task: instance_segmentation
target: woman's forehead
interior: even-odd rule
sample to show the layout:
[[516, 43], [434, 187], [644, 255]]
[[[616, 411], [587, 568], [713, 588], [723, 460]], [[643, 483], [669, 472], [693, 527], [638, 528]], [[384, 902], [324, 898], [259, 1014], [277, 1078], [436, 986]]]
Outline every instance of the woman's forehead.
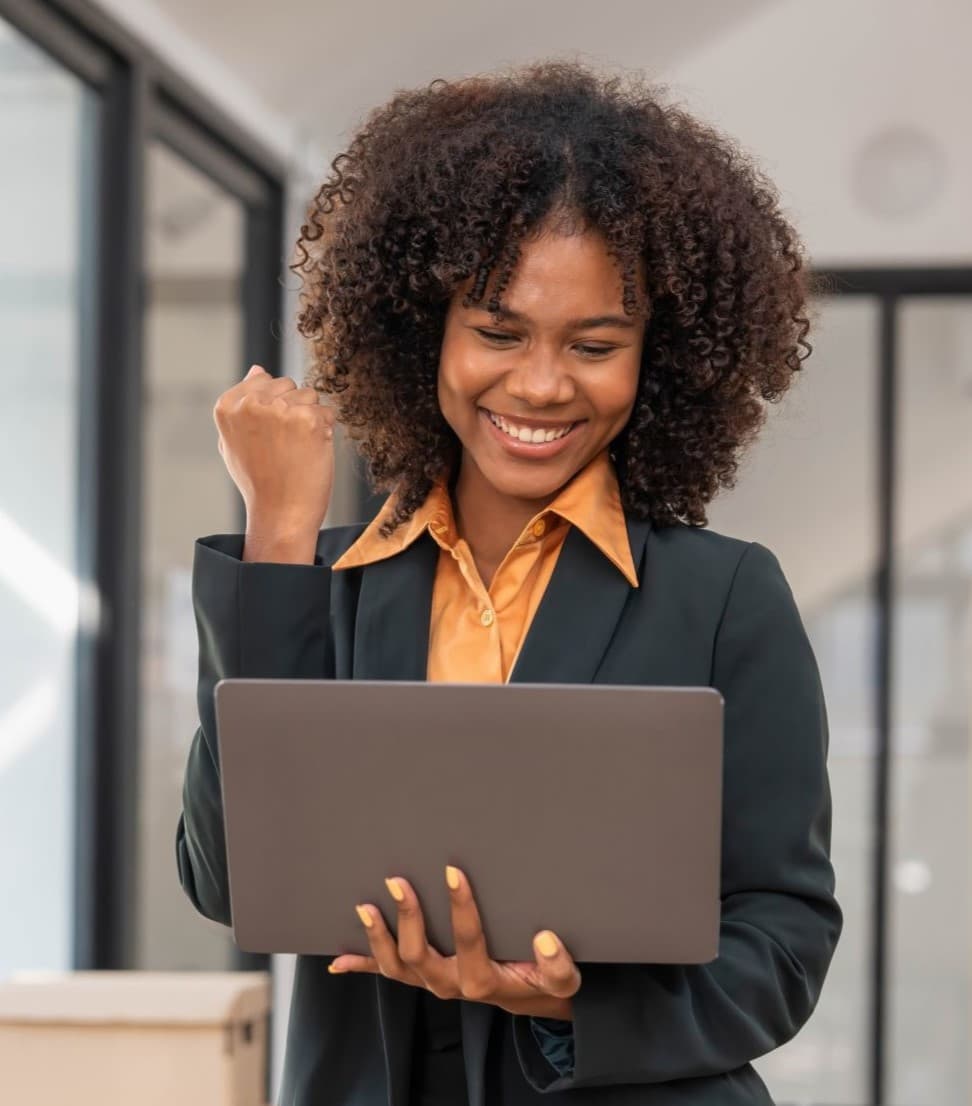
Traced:
[[[518, 259], [500, 299], [503, 317], [510, 322], [572, 322], [604, 316], [624, 316], [624, 286], [621, 272], [602, 235], [594, 230], [576, 234], [549, 233], [522, 241]], [[487, 283], [479, 310], [485, 309], [499, 274], [494, 268]], [[462, 296], [473, 288], [474, 277], [469, 277], [457, 291], [454, 303], [461, 306]]]

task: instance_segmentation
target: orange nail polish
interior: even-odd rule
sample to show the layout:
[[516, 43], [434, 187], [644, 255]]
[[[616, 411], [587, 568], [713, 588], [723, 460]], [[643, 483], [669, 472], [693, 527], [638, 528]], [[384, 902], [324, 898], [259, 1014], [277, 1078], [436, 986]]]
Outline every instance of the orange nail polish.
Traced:
[[552, 934], [548, 931], [544, 931], [536, 937], [536, 946], [544, 956], [551, 957], [557, 954], [558, 950], [558, 945]]

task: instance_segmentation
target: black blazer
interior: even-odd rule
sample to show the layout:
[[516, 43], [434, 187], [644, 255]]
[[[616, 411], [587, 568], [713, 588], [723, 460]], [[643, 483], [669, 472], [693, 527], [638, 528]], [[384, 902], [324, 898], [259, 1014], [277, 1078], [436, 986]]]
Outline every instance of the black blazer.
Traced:
[[[659, 528], [629, 520], [629, 536], [641, 586], [634, 590], [580, 531], [572, 527], [511, 677], [514, 681], [715, 686], [725, 698], [721, 954], [707, 966], [580, 964], [583, 983], [574, 1000], [575, 1070], [559, 1078], [534, 1041], [528, 1019], [473, 1001], [460, 1003], [470, 1106], [521, 1106], [542, 1100], [580, 1106], [752, 1106], [773, 1101], [749, 1062], [793, 1037], [815, 1006], [842, 924], [829, 856], [831, 805], [826, 765], [827, 725], [817, 666], [792, 596], [775, 556], [764, 547], [684, 525]], [[214, 684], [222, 677], [425, 679], [432, 585], [438, 548], [427, 534], [395, 558], [332, 574], [329, 567], [361, 532], [361, 526], [321, 531], [315, 566], [242, 563], [242, 535], [216, 535], [196, 542], [192, 587], [200, 647], [198, 702], [200, 724], [189, 754], [176, 844], [180, 882], [199, 912], [226, 925], [230, 920], [213, 698]], [[280, 1106], [406, 1106], [417, 989], [370, 974], [329, 975], [326, 957], [298, 957]]]

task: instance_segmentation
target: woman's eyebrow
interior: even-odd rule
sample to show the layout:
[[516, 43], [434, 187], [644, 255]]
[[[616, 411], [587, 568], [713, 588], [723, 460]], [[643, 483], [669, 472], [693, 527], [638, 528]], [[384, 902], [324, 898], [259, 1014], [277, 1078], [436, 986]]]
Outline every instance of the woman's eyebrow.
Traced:
[[[566, 329], [589, 329], [604, 327], [634, 328], [637, 324], [629, 317], [610, 314], [606, 314], [584, 318], [572, 319], [566, 322]], [[501, 307], [494, 315], [502, 321], [510, 321], [524, 323], [530, 322], [529, 318], [522, 314], [511, 309]]]

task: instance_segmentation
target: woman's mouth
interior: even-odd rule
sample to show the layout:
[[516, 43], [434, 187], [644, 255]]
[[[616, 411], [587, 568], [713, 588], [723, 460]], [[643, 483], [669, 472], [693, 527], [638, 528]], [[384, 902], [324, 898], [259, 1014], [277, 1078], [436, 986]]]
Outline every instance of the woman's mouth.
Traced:
[[523, 443], [538, 444], [558, 440], [570, 432], [575, 423], [568, 423], [552, 426], [532, 426], [511, 421], [502, 416], [490, 411], [486, 411], [487, 416], [494, 425], [510, 437]]
[[480, 407], [480, 413], [490, 433], [505, 450], [515, 456], [539, 459], [550, 457], [560, 452], [572, 439], [572, 435], [583, 421], [557, 422], [525, 419], [521, 421]]

